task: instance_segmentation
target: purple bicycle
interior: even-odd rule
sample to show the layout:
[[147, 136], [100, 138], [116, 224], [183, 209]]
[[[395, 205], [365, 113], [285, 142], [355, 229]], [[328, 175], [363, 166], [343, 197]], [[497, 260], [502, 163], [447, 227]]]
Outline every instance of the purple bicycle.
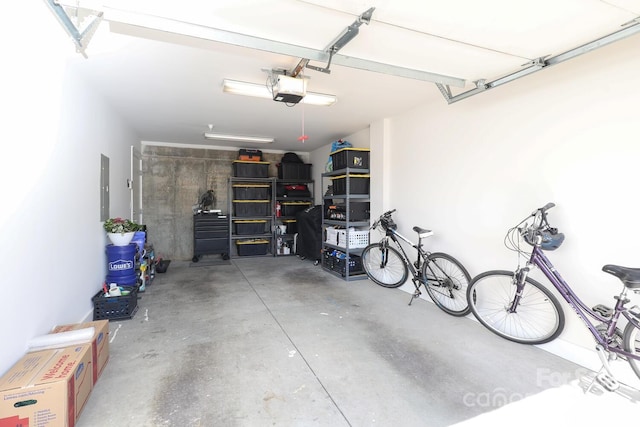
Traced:
[[[629, 268], [616, 265], [605, 265], [602, 270], [620, 279], [623, 285], [621, 293], [614, 297], [615, 301], [613, 309], [600, 303], [590, 309], [572, 290], [544, 253], [558, 248], [564, 240], [564, 234], [549, 225], [546, 212], [556, 205], [549, 203], [535, 211], [516, 226], [510, 229], [505, 238], [505, 245], [528, 259], [525, 266], [520, 266], [514, 271], [493, 270], [482, 273], [474, 278], [467, 289], [467, 298], [471, 311], [481, 324], [499, 336], [515, 342], [527, 344], [539, 344], [548, 342], [558, 337], [564, 328], [565, 320], [562, 308], [557, 298], [544, 286], [528, 276], [531, 269], [537, 267], [582, 320], [596, 341], [596, 349], [604, 367], [597, 376], [598, 381], [609, 389], [615, 389], [618, 385], [609, 368], [609, 361], [619, 358], [628, 361], [636, 375], [640, 378], [640, 310], [638, 306], [628, 307], [628, 292], [640, 293], [640, 268]], [[533, 248], [530, 253], [520, 248], [520, 237]], [[625, 319], [626, 325], [623, 330], [619, 326]]]

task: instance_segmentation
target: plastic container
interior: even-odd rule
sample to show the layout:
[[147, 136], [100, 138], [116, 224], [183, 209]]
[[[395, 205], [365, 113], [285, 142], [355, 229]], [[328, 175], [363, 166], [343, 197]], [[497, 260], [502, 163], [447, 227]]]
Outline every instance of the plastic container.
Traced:
[[337, 231], [337, 246], [353, 249], [356, 248], [362, 248], [366, 247], [369, 243], [369, 230], [349, 230], [343, 229]]
[[167, 270], [171, 261], [171, 260], [166, 259], [163, 259], [159, 260], [155, 268], [155, 272], [160, 273], [166, 273]]
[[124, 288], [129, 291], [128, 295], [106, 297], [102, 290], [92, 297], [92, 301], [94, 305], [94, 309], [93, 320], [116, 320], [129, 319], [133, 317], [137, 310], [137, 289], [134, 287], [130, 288]]
[[330, 227], [326, 227], [325, 232], [325, 242], [333, 245], [337, 245], [338, 241], [338, 231], [339, 230], [334, 227], [328, 226]]
[[137, 284], [137, 277], [135, 267], [135, 258], [137, 246], [134, 242], [124, 246], [106, 245], [107, 259], [107, 274], [106, 279], [107, 283], [115, 283], [122, 286], [131, 286]]
[[271, 214], [271, 200], [233, 200], [234, 212], [234, 216], [239, 217], [245, 217], [268, 216]]
[[[349, 208], [348, 212], [349, 216], [349, 221], [362, 221], [370, 218], [370, 202], [355, 202], [351, 201], [349, 204]], [[347, 204], [335, 204], [328, 206], [325, 215], [327, 219], [345, 221], [347, 220]]]
[[265, 220], [234, 220], [235, 234], [241, 235], [264, 234], [267, 221]]
[[261, 150], [255, 149], [239, 149], [238, 158], [238, 160], [247, 161], [262, 161], [263, 157], [263, 154]]
[[252, 240], [240, 240], [236, 241], [237, 247], [237, 251], [239, 256], [249, 256], [266, 255], [268, 251], [269, 241], [265, 239], [254, 239]]
[[288, 202], [281, 202], [282, 216], [295, 216], [299, 212], [305, 210], [311, 206], [311, 202], [299, 201], [294, 201]]
[[347, 259], [346, 254], [342, 252], [334, 250], [335, 251], [325, 251], [323, 254], [323, 266], [328, 269], [340, 273], [344, 278], [347, 273], [347, 265], [349, 269], [349, 275], [364, 274], [361, 258], [355, 255], [350, 255], [349, 259]]
[[[343, 175], [331, 177], [333, 188], [333, 195], [369, 194], [369, 190], [370, 176], [367, 174], [351, 174], [349, 175]], [[348, 183], [346, 182], [348, 177]]]
[[283, 220], [282, 221], [283, 225], [287, 225], [287, 234], [291, 234], [292, 235], [296, 233], [297, 233], [297, 220], [293, 219], [285, 219]]
[[260, 200], [267, 199], [270, 197], [269, 193], [270, 185], [266, 184], [233, 184], [232, 188], [233, 188], [234, 199], [241, 200]]
[[268, 178], [268, 168], [270, 163], [268, 162], [245, 161], [235, 160], [233, 163], [233, 172], [235, 177], [256, 178]]
[[344, 148], [332, 153], [331, 154], [332, 162], [334, 171], [341, 169], [347, 168], [369, 169], [369, 158], [370, 150], [361, 148]]
[[278, 178], [281, 179], [304, 180], [311, 180], [311, 164], [299, 163], [281, 163], [277, 164], [278, 172]]

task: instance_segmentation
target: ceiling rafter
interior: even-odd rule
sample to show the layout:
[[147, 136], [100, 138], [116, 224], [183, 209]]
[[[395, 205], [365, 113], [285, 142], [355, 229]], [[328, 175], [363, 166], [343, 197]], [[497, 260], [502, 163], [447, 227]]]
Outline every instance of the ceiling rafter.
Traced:
[[640, 31], [640, 18], [637, 18], [625, 24], [626, 28], [610, 34], [559, 54], [551, 57], [546, 56], [535, 59], [524, 65], [528, 65], [528, 67], [506, 75], [491, 81], [487, 83], [486, 80], [479, 80], [475, 82], [475, 88], [453, 96], [450, 86], [436, 83], [436, 85], [448, 103], [450, 104], [487, 91], [488, 90], [502, 85], [549, 67], [569, 60], [581, 55], [605, 46], [636, 34]]
[[305, 58], [309, 61], [327, 62], [347, 67], [429, 82], [438, 83], [461, 88], [465, 86], [465, 80], [461, 78], [364, 59], [332, 53], [328, 51], [319, 50], [249, 35], [182, 21], [140, 13], [105, 7], [104, 11], [104, 20], [110, 22], [130, 25], [151, 30], [155, 30], [253, 49], [300, 58]]
[[[76, 51], [81, 54], [86, 58], [87, 56], [85, 51], [90, 41], [103, 17], [103, 12], [74, 5], [67, 5], [63, 6], [61, 2], [53, 0], [44, 0], [63, 27], [72, 39], [76, 47]], [[83, 20], [88, 20], [88, 22], [81, 31], [80, 24]], [[74, 16], [70, 17], [65, 7], [73, 11]]]

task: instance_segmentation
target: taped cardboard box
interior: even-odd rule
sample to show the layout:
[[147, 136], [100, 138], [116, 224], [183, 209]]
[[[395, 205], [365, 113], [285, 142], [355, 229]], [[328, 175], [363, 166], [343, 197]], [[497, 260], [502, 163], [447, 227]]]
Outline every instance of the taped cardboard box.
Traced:
[[92, 390], [92, 359], [91, 344], [73, 346], [57, 349], [32, 352], [25, 355], [0, 379], [0, 425], [5, 425], [16, 419], [24, 426], [53, 427], [74, 427]]
[[109, 341], [108, 337], [109, 333], [109, 320], [98, 320], [89, 322], [74, 324], [60, 325], [53, 328], [52, 333], [57, 333], [64, 332], [92, 327], [95, 329], [95, 333], [91, 342], [92, 348], [92, 358], [93, 384], [95, 384], [101, 375], [109, 359]]

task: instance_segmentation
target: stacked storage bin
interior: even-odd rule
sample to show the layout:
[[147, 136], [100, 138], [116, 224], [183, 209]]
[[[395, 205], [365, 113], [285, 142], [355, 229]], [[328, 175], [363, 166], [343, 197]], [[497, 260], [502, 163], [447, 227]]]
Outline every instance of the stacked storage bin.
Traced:
[[235, 241], [237, 256], [249, 256], [266, 255], [269, 251], [271, 240], [271, 229], [272, 203], [271, 195], [272, 181], [268, 176], [269, 162], [264, 162], [259, 151], [251, 153], [246, 150], [240, 150], [239, 160], [233, 161], [233, 176], [231, 180], [232, 198], [231, 217], [232, 229], [232, 237]]

